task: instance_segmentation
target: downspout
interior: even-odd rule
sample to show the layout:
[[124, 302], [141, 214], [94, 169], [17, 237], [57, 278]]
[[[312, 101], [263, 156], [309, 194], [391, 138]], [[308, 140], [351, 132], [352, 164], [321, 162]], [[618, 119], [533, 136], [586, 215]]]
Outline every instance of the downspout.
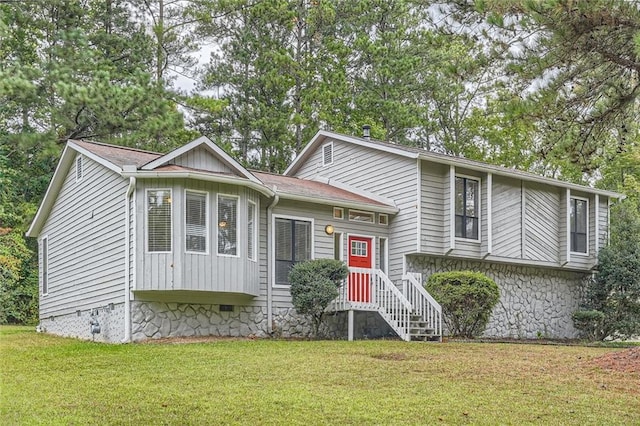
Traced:
[[272, 213], [273, 209], [278, 203], [280, 198], [277, 192], [277, 187], [273, 186], [274, 196], [272, 201], [267, 209], [267, 330], [268, 334], [273, 333], [273, 309], [272, 305], [273, 297], [273, 273], [274, 263], [272, 258], [274, 255], [273, 238]]
[[124, 292], [124, 337], [121, 343], [129, 343], [131, 340], [131, 308], [130, 281], [131, 277], [130, 264], [130, 256], [131, 258], [130, 247], [131, 242], [130, 233], [130, 221], [131, 195], [134, 191], [136, 186], [136, 177], [129, 177], [129, 185], [125, 197], [125, 269]]

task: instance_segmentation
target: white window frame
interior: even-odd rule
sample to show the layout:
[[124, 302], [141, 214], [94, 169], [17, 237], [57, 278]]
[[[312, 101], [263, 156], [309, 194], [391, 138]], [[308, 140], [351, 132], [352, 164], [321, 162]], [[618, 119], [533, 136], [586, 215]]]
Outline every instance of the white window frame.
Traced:
[[[388, 249], [389, 239], [386, 237], [379, 237], [378, 248], [379, 246], [380, 257], [379, 268], [388, 276], [389, 262]], [[384, 245], [383, 247], [382, 241], [384, 241]]]
[[[361, 210], [349, 209], [349, 215], [348, 220], [353, 222], [368, 223], [375, 223], [375, 213], [373, 212], [363, 211]], [[368, 221], [356, 219], [352, 219], [352, 213], [358, 213], [364, 215], [370, 216], [372, 220]]]
[[76, 183], [82, 181], [82, 180], [84, 173], [84, 165], [83, 156], [79, 153], [74, 163], [75, 165], [75, 178]]
[[310, 222], [311, 226], [311, 249], [310, 260], [315, 259], [315, 223], [314, 218], [287, 215], [273, 214], [272, 217], [272, 224], [271, 228], [274, 236], [271, 239], [271, 245], [270, 249], [272, 254], [271, 256], [271, 278], [272, 288], [290, 289], [290, 285], [276, 284], [276, 256], [275, 243], [276, 237], [275, 233], [276, 225], [276, 219], [286, 219], [290, 220]]
[[[218, 256], [227, 257], [232, 257], [236, 258], [240, 257], [242, 247], [240, 242], [239, 233], [240, 225], [239, 221], [240, 205], [240, 196], [233, 194], [224, 194], [218, 193], [216, 199], [216, 251]], [[220, 212], [219, 210], [220, 198], [232, 198], [236, 200], [236, 216], [235, 220], [236, 226], [236, 254], [225, 254], [219, 252], [219, 234], [218, 230], [220, 221]]]
[[[209, 193], [205, 191], [194, 190], [190, 189], [186, 189], [184, 199], [184, 241], [185, 253], [200, 255], [208, 255], [209, 253], [210, 242], [209, 217], [210, 208], [209, 197]], [[205, 250], [201, 252], [202, 251], [194, 251], [188, 250], [187, 245], [187, 217], [186, 213], [187, 205], [187, 193], [202, 194], [205, 196]]]
[[344, 208], [337, 207], [333, 207], [333, 218], [341, 220], [344, 219]]
[[[590, 234], [590, 211], [590, 204], [589, 199], [584, 197], [571, 195], [569, 199], [569, 208], [567, 212], [567, 224], [569, 228], [567, 234], [569, 236], [569, 240], [567, 242], [571, 255], [584, 256], [589, 256]], [[570, 225], [571, 223], [571, 207], [573, 199], [584, 201], [586, 202], [586, 239], [585, 244], [586, 252], [577, 252], [571, 250], [571, 234], [572, 234]]]
[[[386, 214], [380, 213], [378, 217], [378, 223], [379, 225], [388, 226], [389, 222], [388, 214]], [[384, 217], [384, 221], [383, 219]]]
[[[456, 241], [465, 241], [469, 242], [480, 243], [482, 238], [481, 232], [482, 228], [482, 180], [480, 177], [456, 173], [454, 177], [454, 186], [452, 192], [453, 201], [451, 204], [452, 212], [451, 216], [455, 219], [451, 225], [453, 228], [453, 234], [455, 237]], [[456, 206], [456, 199], [455, 178], [459, 178], [457, 177], [477, 181], [478, 183], [478, 189], [477, 193], [478, 203], [478, 210], [477, 214], [478, 222], [478, 237], [477, 239], [461, 237], [455, 236], [455, 228]]]
[[[247, 221], [249, 221], [249, 206], [253, 206], [253, 232], [248, 237], [248, 244], [249, 240], [253, 247], [253, 256], [249, 256], [249, 246], [247, 246], [247, 258], [252, 261], [257, 261], [257, 246], [258, 224], [258, 214], [257, 203], [251, 200], [248, 200], [247, 207]], [[247, 232], [249, 233], [249, 223], [247, 222]]]
[[[322, 159], [322, 166], [327, 166], [333, 164], [334, 160], [334, 149], [333, 142], [329, 142], [322, 145], [321, 153]], [[330, 149], [330, 161], [326, 161], [325, 149], [328, 149], [326, 148]]]
[[[146, 253], [155, 254], [172, 253], [173, 249], [173, 228], [174, 217], [173, 206], [173, 192], [171, 188], [146, 188], [145, 191], [145, 226], [145, 245]], [[170, 212], [170, 251], [149, 251], [149, 207], [149, 198], [148, 193], [151, 191], [168, 191], [169, 195]]]
[[42, 259], [42, 296], [47, 296], [49, 293], [49, 246], [48, 242], [49, 238], [48, 235], [43, 236], [41, 241]]

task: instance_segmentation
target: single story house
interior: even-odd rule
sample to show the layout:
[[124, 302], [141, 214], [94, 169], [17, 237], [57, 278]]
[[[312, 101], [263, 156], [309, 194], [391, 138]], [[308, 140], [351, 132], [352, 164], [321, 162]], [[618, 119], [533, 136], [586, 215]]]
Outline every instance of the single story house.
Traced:
[[421, 285], [433, 272], [466, 269], [481, 271], [497, 281], [501, 295], [484, 335], [508, 337], [576, 337], [570, 314], [579, 306], [585, 282], [592, 274], [599, 248], [607, 243], [610, 203], [622, 194], [568, 183], [525, 172], [369, 139], [320, 130], [282, 175], [247, 170], [205, 136], [165, 154], [85, 141], [68, 141], [45, 196], [26, 235], [38, 238], [40, 279], [40, 328], [51, 333], [108, 342], [126, 342], [177, 336], [298, 336], [307, 334], [310, 324], [292, 308], [287, 270], [297, 262], [315, 258], [343, 259], [352, 271], [332, 306], [325, 331], [329, 336], [357, 338], [393, 335], [405, 339], [441, 339], [441, 308]]

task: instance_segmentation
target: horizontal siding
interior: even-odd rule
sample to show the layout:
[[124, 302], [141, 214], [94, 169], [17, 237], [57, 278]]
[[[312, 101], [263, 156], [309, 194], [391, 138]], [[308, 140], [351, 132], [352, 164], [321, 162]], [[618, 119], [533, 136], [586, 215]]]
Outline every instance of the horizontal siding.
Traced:
[[526, 183], [525, 222], [525, 232], [526, 238], [525, 245], [526, 249], [525, 258], [528, 259], [555, 262], [559, 262], [559, 249], [560, 231], [559, 227], [560, 215], [560, 191], [555, 188], [536, 184]]
[[521, 213], [521, 189], [519, 180], [505, 178], [498, 176], [493, 176], [493, 186], [492, 193], [493, 197], [492, 204], [493, 209], [492, 228], [493, 255], [501, 257], [516, 258], [521, 258], [522, 250]]
[[234, 173], [227, 165], [223, 163], [207, 149], [201, 146], [192, 150], [191, 150], [176, 158], [173, 162], [174, 164], [201, 170], [223, 173]]
[[[40, 317], [46, 317], [66, 314], [79, 310], [91, 309], [113, 303], [119, 303], [124, 300], [125, 254], [125, 204], [124, 197], [128, 181], [86, 157], [83, 157], [83, 179], [75, 182], [75, 166], [70, 169], [40, 235], [40, 243], [43, 236], [48, 236], [49, 252], [49, 294], [40, 298]], [[40, 271], [40, 287], [42, 284], [42, 271]]]
[[303, 178], [312, 178], [319, 176], [330, 178], [347, 185], [393, 200], [401, 212], [390, 220], [389, 255], [389, 276], [394, 280], [400, 279], [403, 271], [404, 254], [417, 250], [417, 164], [415, 160], [352, 144], [333, 139], [334, 160], [332, 164], [323, 167], [321, 153], [322, 143], [297, 172], [295, 176]]
[[[371, 236], [375, 238], [375, 266], [379, 265], [379, 237], [389, 238], [389, 227], [381, 225], [350, 221], [346, 219], [333, 219], [333, 206], [317, 204], [294, 202], [282, 199], [273, 211], [274, 215], [296, 216], [306, 218], [314, 218], [314, 240], [313, 255], [315, 259], [326, 258], [334, 258], [334, 236], [325, 234], [325, 227], [329, 224], [333, 225], [336, 233], [342, 234], [344, 250], [347, 251], [347, 238], [348, 234]], [[273, 300], [275, 308], [290, 307], [291, 303], [289, 288], [273, 288]], [[261, 283], [265, 283], [260, 294], [266, 294], [266, 280], [262, 278]], [[263, 271], [266, 278], [266, 263]], [[344, 215], [348, 218], [348, 209]], [[345, 253], [345, 262], [347, 259], [347, 253]], [[265, 252], [264, 258], [268, 257]]]
[[600, 206], [599, 219], [600, 223], [599, 228], [599, 248], [605, 247], [608, 243], [609, 227], [609, 209], [608, 204], [609, 200], [608, 197], [600, 197]]

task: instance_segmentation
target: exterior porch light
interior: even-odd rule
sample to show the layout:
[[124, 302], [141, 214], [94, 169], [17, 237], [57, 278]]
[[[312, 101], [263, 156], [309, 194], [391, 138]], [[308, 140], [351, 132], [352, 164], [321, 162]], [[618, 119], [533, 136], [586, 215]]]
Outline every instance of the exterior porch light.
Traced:
[[227, 226], [227, 221], [223, 220], [221, 220], [218, 225], [220, 229], [221, 228], [226, 228]]
[[330, 224], [325, 226], [325, 233], [328, 235], [332, 235], [334, 232], [335, 231], [333, 225]]

